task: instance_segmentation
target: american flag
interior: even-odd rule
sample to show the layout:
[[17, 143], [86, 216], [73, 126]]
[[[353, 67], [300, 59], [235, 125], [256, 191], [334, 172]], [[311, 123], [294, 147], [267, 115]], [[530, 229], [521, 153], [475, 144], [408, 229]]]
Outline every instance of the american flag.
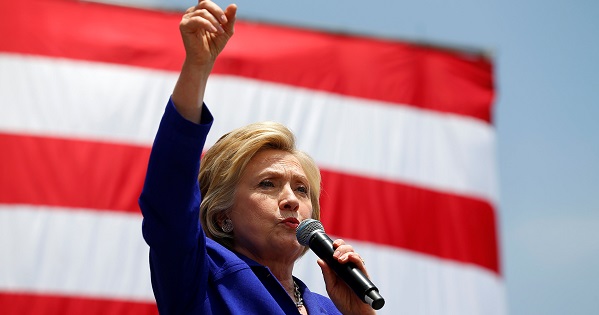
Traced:
[[[207, 142], [208, 147], [227, 131], [254, 121], [272, 120], [284, 123], [295, 132], [301, 149], [312, 155], [322, 169], [322, 221], [329, 235], [346, 239], [365, 258], [370, 275], [387, 302], [379, 314], [507, 314], [498, 240], [498, 198], [492, 104], [495, 96], [492, 61], [481, 54], [377, 38], [339, 34], [238, 20], [235, 35], [217, 61], [205, 98], [216, 119]], [[153, 138], [185, 55], [177, 28], [182, 13], [144, 10], [69, 0], [22, 0], [0, 2], [0, 314], [157, 314], [149, 276], [148, 249], [141, 236], [141, 216], [137, 203]], [[298, 262], [294, 272], [314, 291], [325, 293], [322, 276], [311, 253]]]

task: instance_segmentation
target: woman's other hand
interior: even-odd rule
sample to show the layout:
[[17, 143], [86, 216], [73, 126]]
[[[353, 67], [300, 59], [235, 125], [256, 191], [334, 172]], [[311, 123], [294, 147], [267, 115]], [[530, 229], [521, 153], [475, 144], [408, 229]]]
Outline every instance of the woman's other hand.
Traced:
[[[328, 266], [324, 260], [319, 259], [318, 263], [322, 270], [326, 286], [327, 293], [338, 309], [345, 315], [354, 314], [376, 314], [371, 306], [363, 302], [345, 282]], [[359, 254], [355, 252], [352, 246], [347, 244], [342, 239], [338, 239], [333, 242], [334, 253], [333, 256], [339, 263], [344, 264], [350, 262], [354, 264], [368, 277], [368, 273], [365, 267], [365, 263]]]

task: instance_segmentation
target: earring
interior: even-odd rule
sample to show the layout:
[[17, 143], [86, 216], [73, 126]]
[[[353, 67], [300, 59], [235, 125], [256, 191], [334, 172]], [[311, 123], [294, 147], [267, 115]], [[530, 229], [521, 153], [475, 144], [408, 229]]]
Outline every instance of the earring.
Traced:
[[231, 233], [229, 232], [233, 231], [233, 225], [231, 219], [227, 218], [228, 219], [225, 219], [221, 228], [223, 232], [227, 233]]

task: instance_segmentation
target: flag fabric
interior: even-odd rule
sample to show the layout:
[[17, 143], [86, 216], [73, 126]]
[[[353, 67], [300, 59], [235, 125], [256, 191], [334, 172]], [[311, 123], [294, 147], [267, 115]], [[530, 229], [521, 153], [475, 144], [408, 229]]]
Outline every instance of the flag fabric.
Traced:
[[[387, 301], [380, 314], [506, 314], [506, 305], [498, 239], [498, 199], [492, 106], [494, 95], [492, 62], [482, 55], [396, 41], [330, 33], [238, 20], [235, 35], [217, 61], [206, 92], [206, 102], [216, 118], [207, 145], [231, 129], [254, 121], [272, 120], [282, 122], [295, 132], [300, 149], [312, 155], [322, 170], [322, 221], [329, 235], [346, 239], [364, 258], [371, 277]], [[150, 282], [148, 248], [141, 236], [141, 217], [137, 201], [143, 182], [151, 144], [184, 57], [178, 29], [180, 12], [162, 12], [67, 0], [24, 0], [0, 2], [0, 314], [157, 314]], [[312, 290], [326, 294], [322, 276], [312, 253], [299, 260], [294, 271]]]

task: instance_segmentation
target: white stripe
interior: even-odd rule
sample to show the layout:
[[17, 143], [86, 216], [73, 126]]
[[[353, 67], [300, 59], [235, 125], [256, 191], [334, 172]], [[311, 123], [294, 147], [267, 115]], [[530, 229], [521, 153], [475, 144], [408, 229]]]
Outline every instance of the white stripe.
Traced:
[[3, 98], [4, 105], [0, 117], [0, 130], [54, 136], [95, 140], [126, 142], [147, 145], [151, 144], [166, 103], [176, 81], [176, 73], [147, 69], [65, 59], [4, 54], [0, 54], [0, 94]]
[[284, 123], [296, 134], [300, 148], [310, 154], [322, 168], [409, 184], [416, 186], [481, 198], [493, 203], [497, 201], [497, 192], [495, 168], [495, 131], [490, 125], [471, 118], [420, 110], [411, 107], [343, 96], [294, 87], [228, 76], [213, 76], [206, 94], [206, 103], [219, 105], [210, 108], [216, 118], [208, 143], [212, 143], [228, 130], [257, 121], [272, 120]]
[[148, 258], [149, 250], [141, 235], [141, 215], [44, 207], [0, 205], [0, 212], [0, 280], [0, 291], [32, 292], [122, 299], [154, 302], [151, 286]]
[[[234, 128], [255, 121], [272, 120], [284, 123], [296, 133], [300, 148], [312, 155], [320, 166], [328, 169], [409, 184], [436, 190], [479, 198], [495, 203], [497, 198], [495, 159], [495, 133], [492, 126], [472, 118], [420, 110], [412, 107], [361, 99], [236, 77], [215, 75], [210, 78], [206, 100], [217, 119], [207, 143], [212, 144], [222, 134]], [[130, 67], [38, 57], [28, 57], [0, 54], [0, 94], [7, 105], [0, 117], [0, 130], [138, 143], [150, 145], [166, 102], [177, 78], [175, 73]]]
[[[145, 301], [153, 301], [149, 274], [148, 249], [141, 236], [141, 215], [29, 206], [2, 206], [0, 208], [0, 272], [0, 291], [32, 292]], [[365, 258], [371, 278], [387, 302], [379, 314], [505, 314], [504, 285], [501, 279], [482, 268], [443, 260], [393, 248], [354, 241], [348, 241]], [[320, 270], [315, 261], [315, 256], [310, 252], [297, 263], [294, 274], [308, 284], [311, 290], [326, 295]]]

